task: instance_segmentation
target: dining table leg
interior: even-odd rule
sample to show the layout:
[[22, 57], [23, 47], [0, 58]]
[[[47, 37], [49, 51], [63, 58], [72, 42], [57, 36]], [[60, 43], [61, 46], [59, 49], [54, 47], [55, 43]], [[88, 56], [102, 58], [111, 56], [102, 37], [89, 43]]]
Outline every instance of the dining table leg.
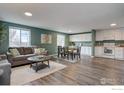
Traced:
[[73, 53], [71, 53], [72, 61], [73, 59]]

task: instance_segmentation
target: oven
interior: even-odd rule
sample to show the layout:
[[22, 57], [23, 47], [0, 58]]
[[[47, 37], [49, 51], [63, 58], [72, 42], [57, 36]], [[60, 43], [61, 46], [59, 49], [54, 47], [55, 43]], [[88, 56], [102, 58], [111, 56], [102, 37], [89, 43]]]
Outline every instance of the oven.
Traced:
[[115, 54], [115, 52], [114, 54], [115, 50], [114, 47], [104, 47], [104, 54], [106, 55], [110, 55], [111, 56]]
[[110, 57], [114, 57], [115, 53], [115, 43], [104, 43], [104, 54], [107, 58], [107, 56]]

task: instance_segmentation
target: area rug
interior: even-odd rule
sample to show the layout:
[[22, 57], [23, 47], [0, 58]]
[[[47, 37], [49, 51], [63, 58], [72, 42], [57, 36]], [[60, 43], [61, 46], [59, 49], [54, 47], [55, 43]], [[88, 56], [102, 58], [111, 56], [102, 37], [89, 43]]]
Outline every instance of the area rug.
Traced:
[[43, 77], [51, 74], [57, 71], [64, 69], [66, 66], [62, 64], [51, 61], [50, 62], [50, 68], [47, 67], [47, 68], [42, 69], [37, 72], [35, 72], [32, 68], [31, 69], [29, 65], [19, 67], [13, 68], [12, 67], [11, 81], [11, 85], [22, 85], [30, 82]]

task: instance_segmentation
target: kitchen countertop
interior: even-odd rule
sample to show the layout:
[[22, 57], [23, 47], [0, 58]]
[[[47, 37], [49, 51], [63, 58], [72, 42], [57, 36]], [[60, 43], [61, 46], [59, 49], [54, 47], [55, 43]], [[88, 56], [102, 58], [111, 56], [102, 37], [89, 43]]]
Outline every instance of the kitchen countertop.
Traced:
[[97, 47], [104, 47], [102, 46], [94, 46]]
[[124, 48], [124, 46], [117, 46], [115, 47], [120, 47]]
[[[124, 46], [107, 46], [110, 47], [117, 47], [124, 48]], [[108, 47], [106, 46], [94, 46], [97, 47]]]

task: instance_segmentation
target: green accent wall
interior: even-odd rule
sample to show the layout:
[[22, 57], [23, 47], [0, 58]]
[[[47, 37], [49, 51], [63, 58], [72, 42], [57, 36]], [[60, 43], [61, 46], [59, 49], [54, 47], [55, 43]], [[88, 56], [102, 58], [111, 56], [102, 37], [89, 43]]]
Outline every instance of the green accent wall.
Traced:
[[[0, 45], [0, 53], [6, 53], [8, 49], [9, 45], [9, 26], [17, 27], [22, 28], [30, 29], [31, 31], [31, 45], [39, 46], [44, 48], [48, 50], [49, 52], [49, 54], [53, 54], [57, 52], [57, 34], [61, 34], [65, 35], [65, 45], [68, 46], [69, 42], [69, 38], [68, 34], [62, 33], [59, 32], [46, 29], [38, 28], [24, 25], [7, 22], [1, 21], [0, 22], [6, 25], [7, 27], [7, 36], [6, 41], [5, 39], [2, 43], [2, 45]], [[52, 36], [52, 43], [50, 44], [41, 44], [41, 34], [51, 34]]]

